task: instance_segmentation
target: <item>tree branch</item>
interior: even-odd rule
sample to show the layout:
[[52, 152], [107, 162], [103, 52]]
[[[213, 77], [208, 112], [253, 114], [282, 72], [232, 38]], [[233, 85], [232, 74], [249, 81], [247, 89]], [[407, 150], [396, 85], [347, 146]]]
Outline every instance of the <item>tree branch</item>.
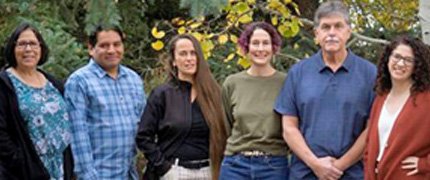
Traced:
[[277, 53], [279, 54], [275, 54], [277, 55], [291, 59], [295, 61], [295, 62], [299, 62], [300, 60], [300, 59], [294, 56], [287, 54], [281, 53]]

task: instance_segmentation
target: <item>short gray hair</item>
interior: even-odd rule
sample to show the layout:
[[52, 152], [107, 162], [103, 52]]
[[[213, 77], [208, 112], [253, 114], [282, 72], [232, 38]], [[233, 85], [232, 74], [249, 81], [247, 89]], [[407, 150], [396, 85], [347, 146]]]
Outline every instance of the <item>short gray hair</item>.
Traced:
[[345, 22], [350, 26], [350, 21], [348, 8], [340, 1], [336, 0], [329, 0], [329, 1], [322, 3], [318, 8], [315, 14], [314, 19], [314, 28], [316, 29], [319, 25], [322, 18], [333, 15], [338, 15], [344, 18]]

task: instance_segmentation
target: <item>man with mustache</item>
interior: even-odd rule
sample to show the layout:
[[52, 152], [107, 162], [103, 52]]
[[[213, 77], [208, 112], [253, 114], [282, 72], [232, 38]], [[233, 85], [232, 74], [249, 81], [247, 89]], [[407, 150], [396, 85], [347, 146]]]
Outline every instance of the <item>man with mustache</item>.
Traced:
[[130, 69], [120, 64], [122, 60], [124, 52], [124, 47], [123, 43], [124, 35], [119, 27], [112, 27], [100, 25], [89, 36], [88, 48], [91, 58], [88, 64], [74, 72], [67, 81], [65, 88], [65, 95], [69, 108], [70, 120], [72, 124], [72, 150], [75, 162], [75, 172], [78, 180], [135, 180], [138, 178], [134, 163], [135, 159], [136, 151], [135, 137], [137, 133], [138, 124], [144, 107], [146, 103], [142, 80], [139, 75]]
[[289, 71], [287, 78], [275, 105], [275, 111], [282, 115], [283, 135], [290, 148], [294, 152], [291, 163], [290, 180], [301, 179], [363, 179], [363, 166], [361, 159], [365, 144], [366, 125], [374, 95], [372, 90], [376, 76], [376, 67], [368, 61], [359, 57], [346, 48], [346, 43], [351, 35], [351, 27], [349, 19], [348, 10], [341, 1], [329, 1], [320, 5], [315, 14], [314, 23], [314, 30], [317, 41], [321, 48], [316, 54], [295, 64]]

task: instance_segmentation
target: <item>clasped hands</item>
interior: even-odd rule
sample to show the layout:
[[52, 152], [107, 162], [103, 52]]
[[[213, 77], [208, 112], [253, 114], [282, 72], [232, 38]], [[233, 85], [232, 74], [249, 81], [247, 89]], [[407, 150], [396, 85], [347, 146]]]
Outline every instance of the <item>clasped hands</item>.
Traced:
[[338, 160], [338, 159], [328, 156], [324, 157], [322, 157], [317, 159], [317, 160], [311, 167], [311, 168], [316, 176], [317, 176], [319, 180], [335, 180], [340, 179], [343, 174], [343, 169], [342, 171]]

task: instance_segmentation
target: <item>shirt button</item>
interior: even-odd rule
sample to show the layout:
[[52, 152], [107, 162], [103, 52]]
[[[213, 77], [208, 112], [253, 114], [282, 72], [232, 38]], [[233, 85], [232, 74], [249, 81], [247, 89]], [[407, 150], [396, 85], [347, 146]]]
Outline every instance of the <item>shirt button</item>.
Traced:
[[121, 103], [124, 99], [123, 96], [121, 96], [120, 99]]

